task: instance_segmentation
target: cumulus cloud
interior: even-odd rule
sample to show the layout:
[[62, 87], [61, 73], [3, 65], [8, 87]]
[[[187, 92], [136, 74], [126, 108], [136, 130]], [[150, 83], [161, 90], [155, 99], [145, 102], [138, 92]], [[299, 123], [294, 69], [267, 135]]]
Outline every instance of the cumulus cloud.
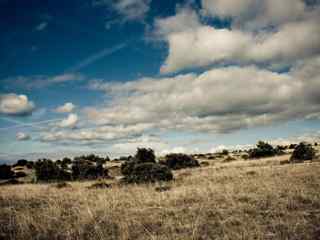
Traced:
[[105, 90], [109, 96], [113, 96], [111, 103], [101, 108], [88, 108], [84, 110], [89, 119], [97, 124], [119, 124], [134, 125], [138, 123], [153, 123], [153, 128], [167, 130], [173, 129], [177, 130], [203, 132], [220, 133], [230, 132], [244, 128], [255, 126], [267, 125], [278, 122], [304, 118], [309, 114], [319, 112], [320, 97], [318, 92], [320, 59], [319, 57], [312, 59], [313, 67], [305, 62], [296, 65], [294, 69], [288, 73], [278, 73], [258, 68], [254, 66], [240, 67], [230, 67], [214, 68], [201, 74], [188, 74], [159, 79], [145, 78], [135, 81], [124, 83], [103, 84], [95, 83], [96, 88]]
[[[298, 59], [314, 56], [320, 52], [320, 30], [319, 28], [320, 18], [315, 16], [300, 21], [287, 23], [282, 25], [274, 31], [264, 31], [257, 33], [249, 32], [238, 29], [218, 29], [214, 27], [202, 25], [197, 26], [195, 23], [185, 26], [183, 31], [180, 22], [180, 16], [186, 14], [183, 12], [177, 15], [174, 19], [160, 20], [156, 23], [157, 28], [156, 33], [162, 33], [169, 46], [169, 53], [165, 61], [160, 70], [163, 73], [175, 72], [187, 68], [201, 67], [216, 63], [237, 63], [241, 64], [246, 63], [267, 63], [271, 64], [276, 63], [291, 63]], [[174, 23], [168, 24], [169, 20], [175, 22], [177, 20], [179, 28], [175, 27]]]
[[63, 119], [62, 121], [57, 124], [57, 126], [61, 127], [62, 128], [75, 128], [78, 122], [78, 115], [76, 114], [70, 113], [72, 114], [69, 114], [67, 118]]
[[19, 131], [16, 135], [16, 139], [19, 141], [25, 141], [31, 139], [30, 135], [26, 133], [20, 132]]
[[31, 101], [29, 101], [28, 97], [25, 95], [19, 95], [12, 93], [10, 94], [0, 94], [0, 114], [13, 115], [18, 115], [16, 116], [23, 115], [27, 115], [31, 114], [35, 107], [35, 104]]
[[[253, 0], [230, 1], [212, 0], [202, 0], [203, 11], [210, 13], [209, 16], [218, 17], [233, 17], [232, 25], [228, 28], [219, 28], [204, 23], [197, 12], [189, 7], [182, 8], [178, 9], [176, 15], [161, 19], [156, 19], [154, 26], [154, 36], [168, 42], [168, 55], [160, 70], [161, 73], [170, 73], [197, 67], [205, 67], [210, 65], [223, 63], [250, 64], [288, 65], [292, 65], [298, 59], [306, 58], [314, 56], [320, 53], [320, 28], [318, 27], [320, 23], [320, 8], [317, 4], [308, 8], [303, 1], [297, 0], [292, 0], [279, 1], [275, 0], [267, 1], [262, 1], [262, 5]], [[259, 10], [254, 10], [256, 5], [260, 7], [263, 6], [261, 11], [266, 11], [265, 15], [259, 14]], [[251, 28], [243, 27], [243, 24], [250, 24], [257, 26]], [[244, 18], [243, 16], [252, 17], [255, 23]], [[251, 12], [257, 15], [252, 16]]]
[[55, 111], [59, 113], [68, 113], [72, 112], [75, 108], [76, 107], [73, 103], [69, 102], [68, 102], [63, 105], [56, 108]]

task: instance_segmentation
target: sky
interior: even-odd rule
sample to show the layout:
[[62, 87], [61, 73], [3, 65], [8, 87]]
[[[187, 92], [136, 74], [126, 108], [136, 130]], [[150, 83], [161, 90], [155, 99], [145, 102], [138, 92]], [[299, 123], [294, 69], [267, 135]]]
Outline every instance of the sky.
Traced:
[[152, 147], [158, 155], [174, 152], [192, 153], [217, 151], [226, 148], [233, 149], [253, 146], [258, 140], [265, 140], [277, 145], [300, 141], [316, 141], [320, 139], [320, 0], [184, 0], [176, 1], [148, 0], [71, 0], [67, 1], [45, 0], [0, 0], [1, 28], [0, 47], [0, 162], [14, 161], [20, 158], [35, 159], [47, 157], [55, 159], [89, 153], [116, 157], [135, 153], [136, 147]]

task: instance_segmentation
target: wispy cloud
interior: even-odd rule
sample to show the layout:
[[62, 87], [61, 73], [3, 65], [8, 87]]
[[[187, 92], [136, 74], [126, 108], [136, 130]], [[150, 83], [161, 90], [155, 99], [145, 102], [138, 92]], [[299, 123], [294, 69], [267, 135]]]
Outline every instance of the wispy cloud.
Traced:
[[3, 117], [0, 118], [0, 119], [13, 123], [17, 124], [12, 126], [6, 127], [4, 127], [0, 128], [0, 131], [24, 127], [33, 127], [49, 123], [62, 121], [63, 119], [64, 118], [59, 118], [47, 120], [34, 122], [28, 123], [26, 123], [9, 118]]
[[105, 48], [91, 55], [85, 59], [84, 59], [80, 62], [66, 70], [65, 72], [77, 72], [82, 69], [94, 63], [99, 60], [116, 52], [126, 47], [127, 45], [127, 43], [121, 43], [119, 44], [114, 46], [110, 48], [110, 47]]
[[35, 29], [37, 31], [42, 31], [46, 29], [48, 25], [48, 22], [42, 22], [36, 26]]
[[77, 81], [81, 81], [85, 79], [86, 78], [82, 75], [78, 73], [63, 73], [63, 74], [52, 76], [34, 75], [36, 76], [22, 76], [10, 77], [6, 79], [2, 80], [6, 85], [13, 85], [17, 87], [28, 89], [38, 89], [50, 86], [52, 85], [61, 84], [68, 82]]

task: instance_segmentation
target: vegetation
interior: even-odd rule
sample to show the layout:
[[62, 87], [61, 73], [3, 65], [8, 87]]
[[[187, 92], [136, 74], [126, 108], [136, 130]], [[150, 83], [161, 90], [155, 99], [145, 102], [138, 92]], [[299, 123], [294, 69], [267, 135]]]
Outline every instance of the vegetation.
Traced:
[[63, 239], [67, 240], [78, 239], [160, 239], [249, 239], [319, 239], [320, 205], [319, 183], [320, 167], [319, 162], [314, 161], [310, 164], [291, 165], [293, 164], [280, 165], [280, 161], [288, 159], [289, 155], [285, 155], [256, 161], [239, 160], [228, 163], [216, 162], [207, 168], [185, 169], [175, 172], [175, 181], [168, 183], [160, 183], [141, 185], [119, 185], [116, 179], [106, 179], [105, 183], [113, 185], [111, 188], [89, 188], [94, 182], [69, 182], [71, 188], [64, 186], [58, 189], [55, 184], [32, 184], [0, 186], [0, 239], [15, 240], [48, 239]]
[[171, 169], [176, 170], [186, 168], [199, 167], [200, 165], [198, 161], [194, 158], [191, 156], [184, 154], [169, 154], [165, 156], [165, 160], [161, 162], [161, 163], [165, 165]]
[[64, 181], [73, 179], [71, 173], [65, 170], [60, 167], [54, 162], [51, 160], [45, 159], [41, 159], [43, 160], [38, 160], [35, 164], [34, 169], [35, 167], [35, 173], [38, 181], [51, 181], [60, 180]]
[[128, 183], [147, 183], [161, 181], [169, 181], [173, 179], [173, 175], [169, 168], [166, 166], [156, 163], [154, 151], [151, 149], [142, 148], [138, 148], [135, 156], [121, 165], [121, 171], [124, 176], [124, 181]]
[[272, 157], [276, 155], [280, 155], [284, 153], [283, 152], [281, 149], [277, 148], [275, 148], [271, 145], [265, 142], [261, 141], [259, 141], [256, 146], [256, 148], [249, 150], [249, 158], [259, 158], [268, 157]]
[[5, 165], [0, 165], [0, 179], [9, 179], [13, 177], [14, 176], [14, 172], [12, 171], [10, 166], [3, 164]]
[[302, 162], [307, 160], [311, 160], [314, 159], [315, 155], [315, 151], [312, 145], [302, 142], [296, 146], [294, 150], [290, 159], [291, 162]]

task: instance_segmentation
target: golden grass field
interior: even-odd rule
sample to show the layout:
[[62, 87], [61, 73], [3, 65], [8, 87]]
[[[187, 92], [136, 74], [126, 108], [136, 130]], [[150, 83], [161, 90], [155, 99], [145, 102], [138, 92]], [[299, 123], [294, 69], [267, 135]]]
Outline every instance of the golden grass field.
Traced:
[[[291, 239], [320, 239], [320, 162], [297, 164], [279, 164], [283, 160], [288, 159], [289, 155], [279, 157], [256, 160], [238, 160], [230, 162], [211, 160], [209, 166], [193, 169], [182, 170], [174, 172], [175, 180], [171, 183], [148, 185], [119, 185], [116, 180], [107, 180], [113, 187], [105, 189], [87, 189], [94, 182], [72, 182], [69, 187], [57, 188], [55, 184], [28, 184], [0, 187], [0, 239], [125, 239]], [[167, 191], [156, 191], [160, 187]]]

